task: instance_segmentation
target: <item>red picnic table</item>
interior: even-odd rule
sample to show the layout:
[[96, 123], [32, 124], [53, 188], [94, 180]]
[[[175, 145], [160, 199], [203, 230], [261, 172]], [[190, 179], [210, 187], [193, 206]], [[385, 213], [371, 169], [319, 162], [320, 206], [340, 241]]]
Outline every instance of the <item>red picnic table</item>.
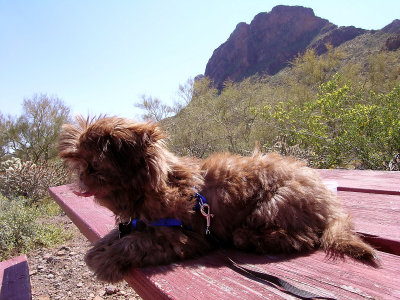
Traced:
[[[377, 248], [382, 264], [378, 269], [347, 258], [345, 261], [328, 259], [323, 251], [319, 250], [299, 255], [260, 255], [245, 253], [233, 250], [227, 250], [231, 258], [249, 268], [277, 276], [299, 288], [327, 298], [346, 299], [400, 299], [400, 172], [363, 171], [359, 170], [318, 170], [325, 180], [335, 180], [338, 185], [338, 197], [342, 200], [345, 207], [353, 217], [356, 229], [366, 240]], [[248, 278], [235, 271], [223, 262], [221, 251], [215, 251], [204, 257], [175, 263], [168, 265], [133, 269], [125, 279], [143, 299], [295, 299], [295, 297], [285, 293], [271, 285], [267, 285]], [[106, 234], [115, 227], [114, 219], [110, 211], [93, 203], [92, 198], [81, 198], [73, 194], [71, 185], [50, 188], [50, 193], [57, 202], [86, 237], [93, 242]]]
[[31, 289], [29, 275], [29, 271], [27, 258], [24, 254], [20, 256], [16, 257], [0, 262], [0, 300], [31, 300]]

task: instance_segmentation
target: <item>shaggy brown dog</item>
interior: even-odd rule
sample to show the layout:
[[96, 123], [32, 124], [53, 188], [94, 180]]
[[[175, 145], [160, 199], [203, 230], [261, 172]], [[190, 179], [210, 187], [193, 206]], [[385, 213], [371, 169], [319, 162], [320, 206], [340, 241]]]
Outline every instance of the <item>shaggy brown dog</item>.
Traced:
[[[78, 125], [64, 125], [60, 140], [60, 155], [72, 169], [78, 170], [80, 184], [83, 190], [82, 196], [94, 195], [95, 200], [112, 211], [119, 222], [135, 220], [141, 225], [134, 229], [132, 224], [128, 224], [128, 233], [121, 236], [119, 230], [115, 229], [95, 243], [94, 247], [86, 254], [85, 261], [99, 279], [111, 282], [119, 281], [133, 267], [140, 267], [148, 265], [167, 264], [173, 261], [202, 255], [214, 248], [205, 237], [207, 218], [197, 209], [204, 204], [195, 197], [196, 191], [206, 198], [211, 211], [203, 207], [203, 213], [213, 214], [210, 230], [221, 244], [259, 253], [287, 253], [305, 251], [321, 247], [332, 256], [348, 256], [374, 264], [377, 260], [374, 250], [352, 232], [353, 225], [333, 193], [327, 189], [316, 172], [292, 158], [286, 158], [274, 153], [264, 155], [256, 153], [250, 158], [226, 153], [215, 154], [204, 160], [186, 157], [178, 157], [168, 151], [165, 145], [166, 134], [154, 123], [143, 123], [115, 117], [103, 117], [96, 120], [77, 118]], [[156, 226], [164, 218], [171, 218], [181, 226]]]

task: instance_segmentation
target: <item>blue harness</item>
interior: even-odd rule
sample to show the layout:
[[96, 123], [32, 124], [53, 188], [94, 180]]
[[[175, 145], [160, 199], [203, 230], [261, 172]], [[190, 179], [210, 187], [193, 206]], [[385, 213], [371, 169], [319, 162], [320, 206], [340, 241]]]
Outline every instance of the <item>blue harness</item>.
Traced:
[[[146, 222], [142, 220], [136, 218], [126, 223], [119, 223], [119, 233], [120, 239], [133, 231], [141, 231], [148, 226], [155, 227], [185, 227], [182, 221], [178, 219], [172, 218], [163, 218], [150, 222]], [[195, 192], [196, 203], [193, 209], [196, 211], [201, 211], [202, 214], [207, 217], [207, 227], [206, 234], [209, 230], [209, 218], [213, 216], [209, 212], [209, 207], [206, 198], [200, 194]], [[204, 207], [207, 207], [208, 211], [204, 214]], [[186, 229], [190, 230], [191, 227], [185, 226]]]

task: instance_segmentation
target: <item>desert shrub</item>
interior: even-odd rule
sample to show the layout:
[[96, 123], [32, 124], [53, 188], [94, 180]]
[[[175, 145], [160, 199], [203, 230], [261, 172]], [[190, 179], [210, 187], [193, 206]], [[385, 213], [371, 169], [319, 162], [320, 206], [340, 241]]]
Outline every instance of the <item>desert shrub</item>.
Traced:
[[46, 197], [48, 192], [47, 193], [48, 187], [59, 185], [66, 183], [68, 176], [67, 172], [61, 162], [56, 160], [51, 162], [41, 161], [35, 164], [31, 161], [23, 161], [18, 158], [12, 158], [0, 164], [0, 191], [4, 196], [9, 197], [21, 196], [29, 199], [33, 202], [36, 202]]
[[287, 137], [286, 140], [289, 146], [297, 146], [308, 151], [308, 159], [312, 166], [324, 168], [341, 167], [348, 167], [366, 169], [389, 169], [389, 164], [393, 158], [400, 150], [400, 85], [388, 93], [376, 93], [370, 90], [368, 98], [364, 96], [366, 92], [360, 92], [358, 88], [354, 88], [350, 82], [342, 83], [338, 74], [333, 79], [321, 85], [317, 99], [300, 104], [290, 101], [280, 103], [274, 107], [268, 106], [264, 108], [262, 116], [267, 122], [268, 126], [274, 126], [279, 128], [279, 134]]
[[[0, 195], [0, 259], [2, 260], [21, 253], [25, 253], [37, 247], [47, 247], [64, 242], [69, 236], [60, 226], [46, 223], [41, 214], [42, 210], [33, 205], [29, 205], [29, 201], [22, 197], [10, 199]], [[41, 223], [38, 219], [42, 219]]]
[[167, 130], [170, 136], [170, 146], [173, 151], [181, 155], [189, 155], [203, 158], [214, 152], [227, 150], [231, 152], [242, 154], [247, 154], [251, 153], [255, 143], [253, 132], [255, 117], [251, 112], [252, 108], [264, 98], [262, 81], [257, 78], [244, 80], [240, 83], [226, 82], [223, 90], [219, 92], [206, 77], [194, 83], [192, 97], [190, 102], [185, 108], [181, 109], [175, 118], [169, 118], [163, 121], [163, 124]]

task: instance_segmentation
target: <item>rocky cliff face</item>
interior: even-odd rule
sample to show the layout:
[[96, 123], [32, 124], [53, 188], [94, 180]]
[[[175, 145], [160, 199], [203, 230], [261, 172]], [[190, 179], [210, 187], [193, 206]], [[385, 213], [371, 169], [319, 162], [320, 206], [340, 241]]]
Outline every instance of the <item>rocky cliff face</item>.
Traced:
[[314, 47], [319, 55], [326, 51], [325, 43], [330, 43], [335, 47], [367, 31], [353, 27], [338, 27], [326, 20], [316, 16], [312, 9], [299, 6], [276, 6], [270, 12], [257, 14], [250, 24], [239, 23], [226, 42], [215, 50], [206, 67], [205, 75], [212, 79], [217, 87], [221, 88], [225, 80], [239, 81], [256, 73], [273, 75], [283, 68], [297, 55], [309, 47]]
[[391, 23], [384, 27], [381, 31], [385, 33], [387, 33], [394, 34], [386, 40], [385, 46], [385, 50], [392, 51], [396, 50], [400, 48], [400, 20], [396, 19]]

